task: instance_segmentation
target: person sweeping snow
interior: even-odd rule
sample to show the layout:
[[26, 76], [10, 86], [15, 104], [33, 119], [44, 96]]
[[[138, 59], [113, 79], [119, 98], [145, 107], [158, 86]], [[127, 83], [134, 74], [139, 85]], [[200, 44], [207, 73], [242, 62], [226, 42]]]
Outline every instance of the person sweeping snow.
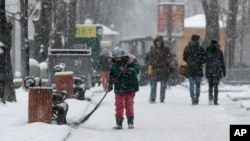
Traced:
[[113, 84], [108, 86], [108, 91], [109, 91], [113, 90], [113, 86], [114, 84], [115, 102], [115, 110], [116, 126], [112, 128], [116, 130], [119, 129], [123, 129], [122, 125], [124, 118], [124, 110], [127, 118], [128, 128], [133, 130], [134, 126], [134, 101], [135, 93], [140, 90], [139, 89], [139, 85], [138, 81], [137, 76], [139, 73], [139, 64], [136, 58], [132, 55], [125, 52], [125, 51], [118, 47], [117, 47], [113, 50], [112, 55], [112, 62], [110, 70], [109, 79], [109, 84]]

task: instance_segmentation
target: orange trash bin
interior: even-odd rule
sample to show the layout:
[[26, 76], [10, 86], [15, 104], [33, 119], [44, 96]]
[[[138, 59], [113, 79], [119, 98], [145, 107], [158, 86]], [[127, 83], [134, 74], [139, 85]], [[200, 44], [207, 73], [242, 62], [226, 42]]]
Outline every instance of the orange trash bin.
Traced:
[[55, 79], [56, 85], [56, 91], [66, 91], [67, 95], [67, 98], [73, 98], [73, 72], [69, 71], [65, 72], [57, 72], [55, 73], [55, 77], [56, 81]]
[[29, 95], [28, 112], [28, 123], [39, 122], [51, 123], [52, 119], [52, 88], [44, 87], [30, 87], [29, 90]]

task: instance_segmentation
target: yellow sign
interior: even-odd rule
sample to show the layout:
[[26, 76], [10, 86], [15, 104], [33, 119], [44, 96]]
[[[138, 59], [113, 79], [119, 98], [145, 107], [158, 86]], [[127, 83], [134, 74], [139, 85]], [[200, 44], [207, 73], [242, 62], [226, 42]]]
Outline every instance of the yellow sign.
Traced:
[[76, 25], [76, 32], [75, 37], [96, 37], [97, 36], [96, 33], [97, 33], [96, 30], [96, 26], [92, 26], [80, 25]]
[[109, 41], [101, 41], [101, 47], [110, 47], [111, 46], [111, 42]]

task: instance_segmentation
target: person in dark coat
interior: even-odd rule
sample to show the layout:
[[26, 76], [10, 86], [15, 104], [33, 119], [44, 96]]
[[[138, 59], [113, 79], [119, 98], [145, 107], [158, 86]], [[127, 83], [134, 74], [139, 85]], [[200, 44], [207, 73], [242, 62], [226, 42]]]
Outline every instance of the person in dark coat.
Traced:
[[209, 47], [207, 47], [206, 52], [206, 77], [208, 81], [209, 87], [208, 92], [209, 103], [210, 105], [215, 104], [213, 105], [218, 105], [218, 86], [221, 78], [225, 76], [226, 75], [226, 71], [224, 59], [223, 53], [220, 49], [220, 45], [219, 45], [217, 40], [213, 39]]
[[135, 93], [140, 90], [139, 89], [139, 83], [137, 77], [138, 76], [140, 67], [138, 62], [135, 56], [126, 53], [125, 51], [118, 47], [117, 47], [113, 50], [112, 55], [112, 62], [110, 70], [109, 85], [108, 89], [110, 92], [113, 88], [113, 84], [114, 86], [115, 98], [115, 108], [116, 126], [112, 128], [115, 129], [122, 129], [122, 126], [124, 110], [127, 118], [128, 128], [133, 130], [134, 126], [134, 101]]
[[156, 98], [157, 82], [159, 81], [161, 82], [160, 91], [160, 102], [163, 103], [164, 103], [165, 97], [165, 93], [167, 81], [169, 75], [171, 70], [171, 63], [172, 57], [170, 51], [170, 50], [168, 47], [164, 46], [163, 37], [164, 36], [157, 36], [154, 41], [154, 47], [153, 45], [150, 49], [149, 59], [150, 58], [149, 64], [152, 65], [152, 73], [150, 76], [150, 80], [151, 90], [149, 99], [149, 103], [155, 103]]
[[105, 50], [102, 55], [101, 54], [99, 61], [100, 59], [99, 63], [100, 71], [101, 75], [102, 85], [104, 89], [104, 91], [107, 91], [108, 86], [109, 72], [110, 67], [111, 63], [111, 58], [109, 54], [108, 50]]
[[205, 62], [205, 51], [202, 46], [201, 47], [199, 41], [201, 36], [193, 34], [195, 35], [192, 35], [191, 40], [186, 47], [183, 54], [183, 59], [187, 64], [187, 76], [189, 80], [190, 98], [191, 96], [192, 104], [195, 105], [199, 103], [200, 91], [201, 78], [203, 77], [203, 65]]

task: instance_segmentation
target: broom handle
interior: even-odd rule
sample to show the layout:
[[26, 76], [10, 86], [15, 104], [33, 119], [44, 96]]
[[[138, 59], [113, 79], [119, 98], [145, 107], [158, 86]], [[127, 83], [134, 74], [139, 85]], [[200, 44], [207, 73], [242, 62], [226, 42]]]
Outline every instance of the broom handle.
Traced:
[[[95, 111], [100, 105], [106, 96], [109, 91], [110, 90], [107, 90], [102, 98], [99, 102], [90, 113], [85, 116], [81, 122], [82, 123], [83, 123], [89, 119], [89, 118]], [[121, 71], [113, 82], [112, 80], [112, 84], [111, 82], [112, 85], [117, 81], [121, 74]]]

